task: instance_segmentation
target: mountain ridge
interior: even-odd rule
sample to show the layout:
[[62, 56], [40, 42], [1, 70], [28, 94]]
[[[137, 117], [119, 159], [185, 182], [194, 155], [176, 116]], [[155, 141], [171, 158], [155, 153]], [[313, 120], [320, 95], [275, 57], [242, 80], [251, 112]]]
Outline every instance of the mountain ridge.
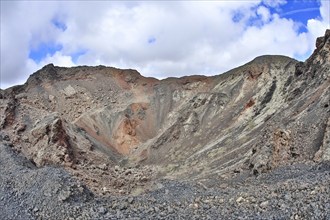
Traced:
[[[321, 166], [327, 167], [330, 153], [330, 30], [327, 30], [324, 37], [318, 38], [315, 51], [304, 63], [285, 56], [273, 55], [260, 56], [241, 66], [219, 75], [211, 76], [194, 75], [177, 78], [157, 79], [143, 76], [135, 70], [101, 66], [91, 67], [82, 66], [70, 68], [58, 67], [50, 64], [31, 75], [24, 85], [1, 90], [0, 97], [0, 136], [1, 144], [8, 146], [25, 157], [37, 168], [53, 166], [60, 167], [82, 183], [96, 196], [128, 195], [143, 195], [149, 191], [156, 192], [161, 181], [174, 181], [199, 184], [204, 189], [218, 189], [224, 186], [239, 184], [245, 181], [257, 182], [259, 178], [272, 176], [276, 170], [288, 170], [288, 177], [293, 175], [291, 170], [301, 166], [302, 173], [307, 172], [305, 165], [313, 167]], [[326, 167], [324, 172], [330, 171]]]

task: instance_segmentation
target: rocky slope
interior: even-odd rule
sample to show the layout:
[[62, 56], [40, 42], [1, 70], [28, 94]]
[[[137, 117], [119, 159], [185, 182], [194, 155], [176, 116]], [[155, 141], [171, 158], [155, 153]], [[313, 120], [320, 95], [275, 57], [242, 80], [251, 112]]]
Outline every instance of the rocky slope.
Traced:
[[[32, 219], [37, 218], [55, 218], [62, 209], [63, 218], [151, 218], [210, 218], [267, 218], [271, 216], [278, 218], [309, 219], [313, 217], [330, 218], [329, 210], [330, 158], [330, 30], [326, 30], [325, 36], [317, 39], [315, 52], [303, 63], [285, 56], [261, 56], [242, 66], [220, 75], [211, 77], [193, 76], [160, 80], [142, 77], [136, 70], [123, 70], [105, 66], [91, 67], [83, 66], [71, 68], [56, 67], [50, 64], [33, 74], [24, 85], [0, 91], [0, 136], [1, 146], [0, 197], [0, 206], [6, 218]], [[31, 200], [31, 198], [42, 199], [43, 203]], [[22, 210], [14, 210], [21, 203]], [[306, 193], [310, 196], [304, 201]], [[307, 201], [309, 206], [301, 205]]]

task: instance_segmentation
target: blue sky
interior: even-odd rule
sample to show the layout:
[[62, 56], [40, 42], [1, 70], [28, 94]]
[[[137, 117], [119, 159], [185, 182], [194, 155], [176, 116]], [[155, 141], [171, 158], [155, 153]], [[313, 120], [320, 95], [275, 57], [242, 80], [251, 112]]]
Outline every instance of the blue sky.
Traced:
[[287, 3], [281, 6], [278, 11], [280, 16], [284, 18], [291, 19], [296, 22], [300, 22], [303, 24], [299, 30], [301, 32], [307, 32], [307, 24], [308, 20], [321, 17], [320, 10], [321, 2], [316, 0], [290, 0], [292, 1], [287, 1]]
[[29, 53], [29, 58], [31, 59], [37, 63], [41, 62], [47, 55], [53, 56], [57, 51], [61, 51], [63, 48], [64, 47], [60, 44], [56, 44], [55, 42], [41, 42], [34, 48], [30, 48]]
[[286, 55], [301, 60], [306, 59], [314, 49], [316, 37], [323, 35], [330, 24], [330, 1], [312, 0], [234, 0], [232, 1], [184, 1], [180, 2], [170, 1], [139, 2], [133, 1], [1, 1], [1, 68], [0, 87], [4, 88], [25, 82], [30, 74], [49, 63], [61, 66], [92, 65], [106, 65], [121, 68], [135, 68], [143, 75], [161, 78], [197, 74], [212, 75], [219, 74], [245, 63], [257, 56], [267, 54], [277, 54]]

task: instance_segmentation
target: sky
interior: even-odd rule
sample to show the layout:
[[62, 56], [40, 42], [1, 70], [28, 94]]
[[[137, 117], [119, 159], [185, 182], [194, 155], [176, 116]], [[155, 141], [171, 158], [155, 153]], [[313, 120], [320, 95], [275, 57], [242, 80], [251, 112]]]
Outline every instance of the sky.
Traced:
[[173, 76], [178, 77], [186, 75], [217, 75], [250, 61], [257, 56], [269, 54], [285, 55], [303, 61], [311, 54], [315, 47], [315, 42], [317, 37], [324, 35], [326, 29], [330, 29], [330, 0], [235, 0], [203, 1], [69, 1], [7, 1], [1, 0], [1, 51], [0, 64], [1, 70], [0, 85], [2, 89], [15, 85], [24, 83], [31, 74], [47, 64], [52, 63], [57, 66], [100, 65], [136, 69], [143, 75], [155, 77], [160, 79]]

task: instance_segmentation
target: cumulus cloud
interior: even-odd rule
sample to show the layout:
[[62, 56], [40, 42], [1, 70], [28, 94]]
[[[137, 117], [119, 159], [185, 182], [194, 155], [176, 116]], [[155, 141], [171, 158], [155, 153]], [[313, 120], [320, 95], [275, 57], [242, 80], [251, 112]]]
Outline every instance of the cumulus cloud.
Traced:
[[325, 27], [329, 29], [330, 27], [330, 1], [326, 1], [325, 0], [321, 1], [320, 13]]
[[0, 80], [1, 88], [10, 85], [24, 82], [29, 74], [31, 74], [34, 68], [30, 69], [31, 65], [29, 59], [29, 53], [30, 49], [34, 48], [41, 42], [50, 42], [55, 40], [59, 33], [51, 24], [50, 20], [57, 9], [55, 4], [46, 1], [44, 5], [37, 4], [37, 2], [5, 1], [1, 1], [1, 76]]
[[[13, 1], [1, 2], [1, 88], [25, 81], [28, 75], [50, 62], [60, 66], [89, 65], [107, 65], [123, 68], [134, 68], [138, 70], [144, 75], [162, 78], [170, 76], [180, 76], [190, 74], [218, 74], [249, 61], [256, 56], [266, 54], [279, 54], [304, 58], [314, 47], [315, 38], [323, 34], [329, 23], [329, 1], [322, 1], [320, 9], [321, 17], [308, 20], [306, 33], [299, 33], [299, 22], [280, 17], [273, 8], [277, 8], [286, 3], [286, 0], [261, 0], [259, 1], [234, 1], [229, 3], [224, 1], [196, 2], [137, 2], [133, 1], [125, 2], [100, 1], [92, 2], [85, 1], [79, 2], [72, 1], [64, 2], [29, 2]], [[42, 45], [59, 45], [50, 50], [40, 51], [44, 53], [40, 60], [31, 56], [31, 51], [39, 51]]]
[[257, 14], [261, 16], [263, 22], [265, 23], [269, 21], [271, 17], [271, 13], [270, 13], [269, 9], [263, 6], [259, 6], [261, 7], [258, 7], [257, 12]]

